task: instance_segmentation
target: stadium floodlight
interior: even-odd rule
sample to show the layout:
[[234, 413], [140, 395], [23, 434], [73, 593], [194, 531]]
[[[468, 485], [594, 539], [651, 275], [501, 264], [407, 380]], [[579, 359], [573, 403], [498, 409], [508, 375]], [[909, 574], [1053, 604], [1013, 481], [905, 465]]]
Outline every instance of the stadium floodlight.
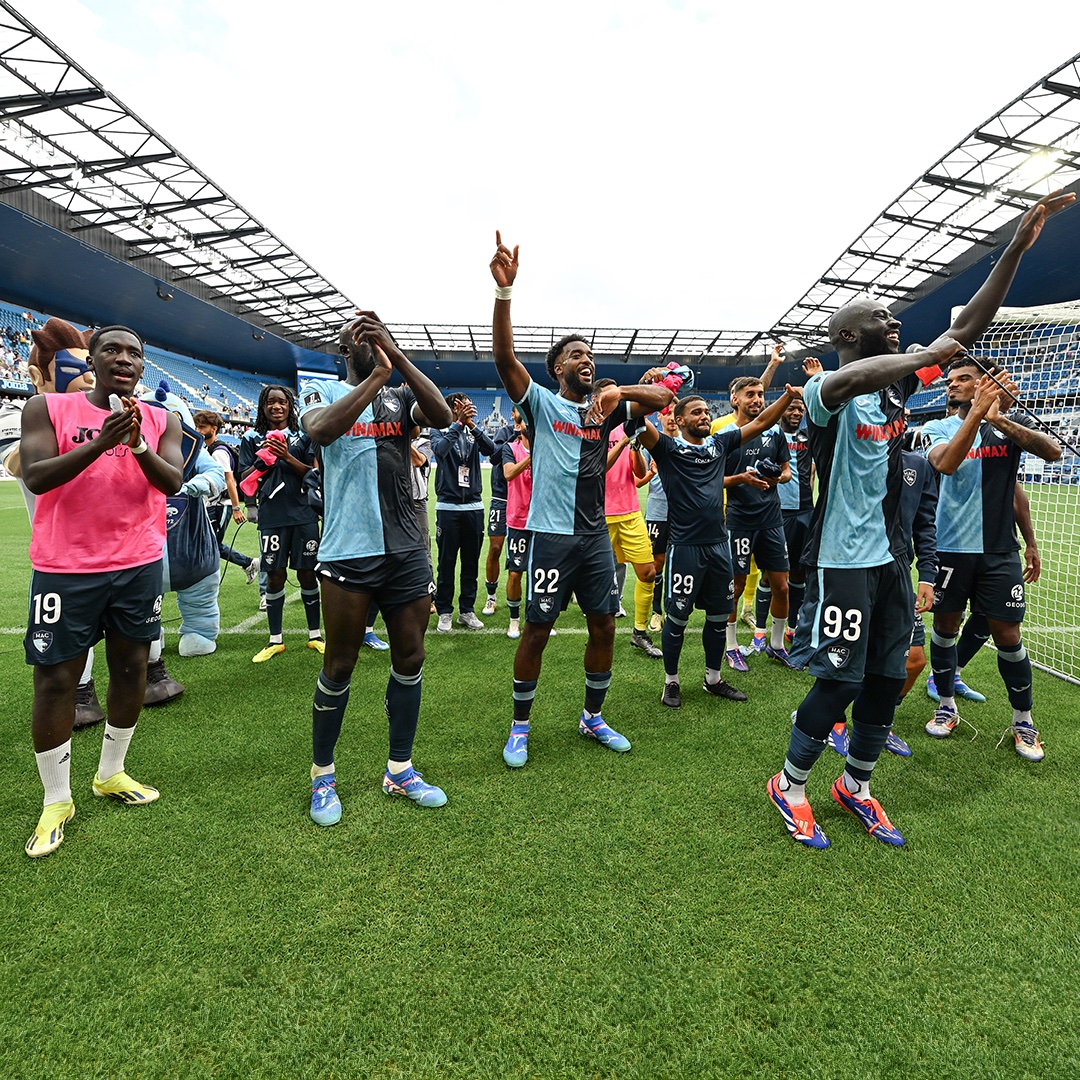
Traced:
[[1051, 173], [1059, 163], [1057, 157], [1052, 154], [1049, 149], [1044, 148], [1033, 152], [1029, 156], [1017, 170], [1017, 179], [1026, 187], [1035, 185]]

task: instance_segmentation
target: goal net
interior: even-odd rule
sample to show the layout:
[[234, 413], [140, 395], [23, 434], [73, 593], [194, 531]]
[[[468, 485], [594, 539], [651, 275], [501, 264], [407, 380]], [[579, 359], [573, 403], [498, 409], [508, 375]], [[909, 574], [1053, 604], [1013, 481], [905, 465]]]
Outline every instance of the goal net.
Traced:
[[[1030, 454], [1023, 454], [1018, 478], [1029, 496], [1032, 518], [1042, 562], [1042, 576], [1036, 584], [1027, 586], [1027, 605], [1023, 634], [1027, 650], [1035, 666], [1080, 684], [1080, 457], [1065, 444], [1060, 460], [1049, 464]], [[1019, 402], [1064, 441], [1080, 447], [1080, 301], [1028, 308], [1003, 308], [971, 351], [983, 363], [993, 362], [1008, 371], [1020, 387]]]

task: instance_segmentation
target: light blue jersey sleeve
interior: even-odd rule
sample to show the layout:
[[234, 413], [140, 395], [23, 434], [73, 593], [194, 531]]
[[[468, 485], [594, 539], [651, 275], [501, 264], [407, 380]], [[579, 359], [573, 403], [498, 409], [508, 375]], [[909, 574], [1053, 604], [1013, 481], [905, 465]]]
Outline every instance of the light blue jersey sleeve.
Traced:
[[948, 425], [947, 420], [933, 420], [924, 425], [920, 434], [920, 446], [924, 455], [928, 455], [933, 448], [944, 443], [948, 443], [958, 428], [958, 425]]
[[827, 426], [829, 420], [843, 409], [847, 402], [841, 402], [835, 409], [829, 409], [823, 402], [821, 398], [822, 387], [831, 372], [822, 372], [811, 377], [803, 388], [803, 397], [810, 419], [819, 427]]
[[301, 421], [300, 428], [304, 430], [302, 420], [305, 415], [317, 409], [325, 407], [342, 396], [341, 387], [348, 393], [352, 388], [340, 383], [333, 383], [321, 380], [305, 381], [300, 387], [299, 400], [300, 406], [298, 416]]

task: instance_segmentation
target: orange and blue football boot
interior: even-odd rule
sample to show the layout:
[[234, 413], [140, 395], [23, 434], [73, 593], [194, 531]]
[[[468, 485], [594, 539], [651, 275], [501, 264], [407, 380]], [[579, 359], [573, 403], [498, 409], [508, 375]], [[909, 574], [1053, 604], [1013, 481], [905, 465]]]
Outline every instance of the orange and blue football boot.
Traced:
[[794, 805], [789, 803], [778, 784], [782, 774], [778, 773], [768, 781], [767, 792], [770, 799], [780, 812], [786, 828], [794, 839], [811, 848], [822, 849], [830, 847], [830, 842], [815, 821], [809, 802]]
[[896, 846], [904, 846], [904, 838], [892, 824], [878, 801], [871, 797], [864, 799], [857, 798], [849, 792], [840, 777], [834, 782], [831, 791], [834, 800], [857, 817], [871, 836], [885, 843]]

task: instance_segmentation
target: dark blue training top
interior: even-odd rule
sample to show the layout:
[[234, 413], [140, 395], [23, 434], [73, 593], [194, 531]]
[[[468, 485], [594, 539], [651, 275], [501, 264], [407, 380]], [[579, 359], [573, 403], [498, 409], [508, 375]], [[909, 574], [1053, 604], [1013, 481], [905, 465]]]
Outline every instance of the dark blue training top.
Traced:
[[[262, 475], [257, 492], [257, 501], [259, 513], [258, 527], [260, 532], [267, 532], [290, 526], [318, 522], [317, 514], [309, 504], [303, 488], [303, 476], [281, 459]], [[256, 463], [256, 453], [266, 437], [249, 428], [241, 439], [238, 457], [239, 480]], [[284, 430], [290, 455], [310, 466], [315, 462], [314, 447], [307, 435]], [[259, 468], [264, 464], [260, 459]]]
[[[759, 530], [781, 527], [783, 523], [780, 499], [776, 486], [762, 490], [747, 484], [738, 484], [727, 489], [727, 518], [730, 529]], [[743, 444], [736, 443], [727, 455], [726, 474], [730, 476], [749, 471], [756, 472], [759, 461], [769, 460], [781, 465], [790, 460], [787, 438], [778, 427], [774, 427]]]
[[441, 504], [482, 507], [482, 490], [481, 457], [494, 453], [494, 444], [476, 425], [470, 429], [455, 421], [446, 429], [431, 429], [431, 443], [436, 466], [435, 483], [437, 507]]
[[661, 432], [651, 453], [668, 499], [669, 544], [701, 545], [726, 543], [728, 538], [725, 525], [723, 501], [725, 466], [730, 454], [741, 442], [741, 428], [730, 426], [712, 435], [700, 446], [674, 439]]

